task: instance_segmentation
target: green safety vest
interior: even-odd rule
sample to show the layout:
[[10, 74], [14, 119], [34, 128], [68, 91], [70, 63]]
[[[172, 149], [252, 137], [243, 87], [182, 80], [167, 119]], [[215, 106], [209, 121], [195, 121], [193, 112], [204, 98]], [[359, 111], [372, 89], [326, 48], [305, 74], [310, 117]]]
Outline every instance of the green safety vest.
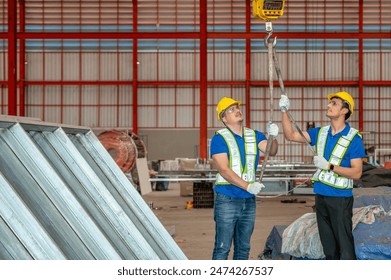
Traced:
[[[246, 164], [243, 170], [243, 164], [242, 166], [240, 151], [234, 136], [232, 132], [229, 129], [225, 128], [216, 132], [221, 135], [227, 144], [229, 151], [230, 156], [229, 159], [229, 165], [232, 170], [240, 177], [247, 182], [251, 183], [255, 182], [255, 173], [257, 164], [256, 161], [257, 149], [257, 145], [255, 131], [245, 127], [243, 132], [245, 144]], [[230, 183], [223, 178], [218, 172], [216, 178], [216, 185], [226, 185]]]
[[[353, 180], [339, 175], [330, 170], [330, 171], [319, 169], [318, 168], [311, 180], [320, 182], [335, 188], [342, 189], [349, 189], [353, 188]], [[345, 154], [354, 137], [358, 133], [358, 129], [350, 128], [349, 133], [345, 136], [341, 136], [333, 150], [329, 159], [329, 163], [335, 165], [339, 166], [340, 165]], [[329, 129], [330, 129], [330, 125], [321, 128], [319, 132], [317, 143], [316, 142], [317, 155], [324, 156], [324, 152]]]

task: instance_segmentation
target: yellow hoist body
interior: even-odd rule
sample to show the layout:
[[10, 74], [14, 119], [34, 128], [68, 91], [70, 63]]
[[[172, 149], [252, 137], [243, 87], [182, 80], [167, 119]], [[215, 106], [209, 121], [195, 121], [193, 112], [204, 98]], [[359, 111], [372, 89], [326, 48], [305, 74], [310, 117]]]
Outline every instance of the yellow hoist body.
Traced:
[[275, 20], [282, 16], [284, 13], [284, 8], [285, 0], [255, 0], [252, 2], [253, 12], [253, 16], [254, 16], [262, 20], [267, 21]]

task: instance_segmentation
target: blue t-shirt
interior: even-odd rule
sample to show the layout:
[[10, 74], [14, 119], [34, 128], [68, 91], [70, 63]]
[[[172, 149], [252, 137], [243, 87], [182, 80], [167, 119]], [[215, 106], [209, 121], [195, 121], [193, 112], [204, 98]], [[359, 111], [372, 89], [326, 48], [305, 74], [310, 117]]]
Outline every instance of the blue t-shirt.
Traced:
[[[357, 133], [354, 137], [345, 154], [340, 165], [342, 167], [351, 167], [350, 160], [360, 158], [365, 158], [366, 155], [362, 139]], [[314, 193], [326, 196], [343, 197], [348, 197], [352, 196], [352, 189], [345, 190], [332, 187], [317, 181], [314, 184]], [[324, 155], [325, 159], [329, 160], [331, 153], [338, 141], [341, 136], [346, 136], [350, 130], [350, 126], [349, 123], [346, 123], [346, 127], [341, 131], [333, 136], [331, 132], [331, 126], [328, 132], [325, 148]], [[318, 139], [320, 127], [310, 129], [307, 131], [311, 139], [311, 145], [316, 145]]]
[[[228, 185], [215, 185], [214, 191], [235, 198], [247, 198], [255, 196], [239, 187], [230, 184]], [[215, 154], [226, 153], [228, 156], [228, 160], [230, 157], [229, 149], [225, 140], [220, 134], [216, 133], [211, 139], [210, 150], [211, 157]], [[240, 151], [242, 163], [244, 167], [246, 163], [245, 146], [244, 137], [240, 136], [236, 134], [231, 131], [234, 136]], [[257, 147], [260, 142], [267, 139], [265, 135], [262, 132], [255, 130], [256, 139]], [[257, 149], [256, 162], [258, 163], [260, 155], [259, 149]], [[257, 163], [256, 169], [258, 165]]]

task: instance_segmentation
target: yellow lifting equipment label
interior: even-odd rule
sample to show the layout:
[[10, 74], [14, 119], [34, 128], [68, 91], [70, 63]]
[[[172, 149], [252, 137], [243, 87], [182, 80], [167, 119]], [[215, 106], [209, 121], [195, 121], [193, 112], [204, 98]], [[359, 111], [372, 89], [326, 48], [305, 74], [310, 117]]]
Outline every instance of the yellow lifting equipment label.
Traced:
[[258, 18], [265, 21], [275, 20], [282, 16], [284, 12], [284, 4], [285, 0], [254, 0], [252, 3], [253, 11], [253, 15]]

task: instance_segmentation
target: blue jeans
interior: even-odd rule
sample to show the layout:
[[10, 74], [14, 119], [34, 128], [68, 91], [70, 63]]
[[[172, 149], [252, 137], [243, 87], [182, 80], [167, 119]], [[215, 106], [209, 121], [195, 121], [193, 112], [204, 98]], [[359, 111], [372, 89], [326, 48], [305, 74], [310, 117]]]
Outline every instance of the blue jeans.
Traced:
[[256, 209], [256, 197], [246, 198], [232, 198], [223, 194], [215, 193], [214, 206], [214, 217], [216, 228], [215, 242], [212, 260], [226, 260], [228, 257], [232, 243], [234, 244], [234, 249], [233, 260], [246, 260], [249, 258], [250, 248], [250, 239], [254, 229]]

